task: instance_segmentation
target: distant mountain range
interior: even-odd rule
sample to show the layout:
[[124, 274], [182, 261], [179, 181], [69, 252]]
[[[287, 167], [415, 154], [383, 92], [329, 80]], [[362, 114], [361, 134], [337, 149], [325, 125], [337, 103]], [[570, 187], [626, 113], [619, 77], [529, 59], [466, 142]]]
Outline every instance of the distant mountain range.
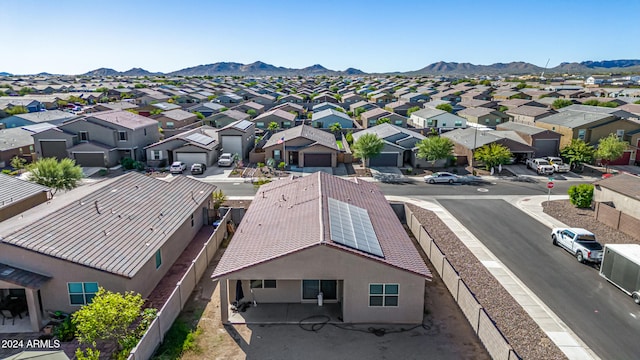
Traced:
[[[526, 62], [497, 63], [489, 65], [477, 65], [469, 63], [445, 62], [437, 62], [415, 71], [401, 72], [395, 72], [391, 74], [412, 75], [444, 75], [448, 76], [483, 75], [532, 75], [545, 73], [546, 77], [555, 74], [579, 74], [583, 75], [596, 74], [625, 73], [640, 73], [640, 60], [606, 60], [602, 61], [590, 61], [563, 63], [555, 67], [546, 69]], [[284, 76], [337, 76], [341, 75], [348, 76], [369, 75], [359, 69], [349, 68], [343, 71], [330, 70], [318, 64], [299, 69], [274, 66], [260, 61], [249, 64], [244, 64], [233, 62], [221, 62], [187, 68], [168, 73], [153, 73], [141, 68], [135, 68], [122, 72], [107, 68], [100, 68], [81, 75], [97, 77], [124, 76], [152, 76], [156, 75], [179, 76]], [[0, 72], [0, 76], [11, 76], [10, 73]], [[51, 75], [45, 72], [38, 75]]]

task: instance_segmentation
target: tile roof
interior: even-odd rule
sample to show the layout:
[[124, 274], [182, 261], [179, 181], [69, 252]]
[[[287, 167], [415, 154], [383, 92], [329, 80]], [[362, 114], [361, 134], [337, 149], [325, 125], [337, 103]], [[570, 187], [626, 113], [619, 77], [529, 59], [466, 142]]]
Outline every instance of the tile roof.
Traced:
[[294, 121], [296, 117], [296, 115], [280, 109], [276, 109], [264, 113], [257, 116], [253, 121], [257, 121], [266, 117], [270, 116], [274, 116], [279, 117], [288, 121]]
[[529, 116], [533, 116], [535, 117], [546, 114], [551, 114], [556, 113], [549, 109], [543, 107], [523, 105], [504, 111], [506, 112], [504, 113], [511, 114]]
[[513, 122], [507, 122], [500, 124], [496, 125], [497, 130], [509, 130], [530, 135], [534, 135], [540, 133], [548, 131], [551, 132], [551, 130], [525, 124]]
[[15, 149], [26, 146], [33, 145], [34, 141], [32, 136], [33, 132], [26, 130], [22, 128], [11, 128], [0, 130], [0, 151], [4, 151], [12, 149]]
[[611, 190], [636, 200], [640, 200], [640, 177], [632, 175], [624, 174], [620, 174], [595, 182], [594, 184]]
[[424, 119], [428, 119], [446, 113], [446, 111], [433, 108], [426, 108], [416, 111], [411, 114]]
[[588, 125], [595, 122], [614, 117], [613, 115], [590, 112], [576, 111], [562, 111], [538, 120], [538, 122], [568, 127], [569, 128], [575, 128]]
[[50, 279], [50, 277], [12, 266], [0, 262], [0, 281], [6, 282], [20, 286], [32, 289], [38, 289], [45, 283]]
[[51, 110], [49, 111], [44, 111], [28, 113], [16, 115], [15, 116], [26, 120], [34, 123], [51, 122], [59, 122], [68, 121], [74, 119], [79, 118], [79, 116], [71, 113], [58, 110]]
[[164, 116], [170, 119], [178, 121], [183, 121], [191, 118], [196, 117], [196, 115], [192, 113], [179, 109], [175, 109], [173, 110], [165, 111], [161, 113], [163, 117]]
[[316, 143], [332, 149], [338, 150], [338, 148], [335, 137], [333, 134], [324, 131], [307, 125], [303, 124], [280, 132], [275, 133], [268, 139], [263, 148], [266, 148], [277, 144], [277, 141], [284, 137], [286, 147], [286, 142], [296, 138], [301, 137], [314, 141]]
[[15, 177], [0, 173], [0, 190], [0, 209], [9, 206], [13, 203], [32, 196], [39, 193], [49, 191], [49, 188], [27, 181], [19, 179]]
[[348, 115], [344, 113], [331, 108], [332, 109], [326, 109], [318, 112], [314, 112], [312, 115], [312, 121], [319, 120], [324, 118], [328, 116], [337, 116], [346, 120], [351, 121], [353, 120], [348, 116]]
[[113, 110], [111, 111], [107, 111], [90, 114], [87, 118], [95, 118], [106, 122], [133, 130], [153, 125], [157, 127], [158, 123], [156, 120], [132, 113], [128, 111]]
[[17, 230], [8, 234], [3, 234], [0, 241], [54, 257], [130, 278], [134, 276], [153, 255], [179, 228], [182, 224], [211, 194], [216, 187], [187, 177], [177, 177], [171, 183], [132, 172], [120, 177], [107, 185], [87, 194], [79, 200], [68, 204], [57, 211], [36, 219]]
[[494, 109], [479, 107], [475, 107], [471, 108], [467, 108], [462, 110], [457, 113], [459, 115], [467, 115], [475, 117], [478, 117], [490, 114], [495, 111]]
[[[216, 278], [311, 247], [324, 245], [355, 254], [400, 269], [429, 278], [431, 274], [388, 202], [375, 184], [356, 180], [347, 180], [318, 171], [310, 176], [294, 179], [281, 180], [261, 186], [212, 276]], [[331, 239], [328, 209], [329, 197], [365, 209], [368, 213], [385, 258], [377, 257], [364, 252], [341, 245]]]
[[[391, 136], [399, 134], [404, 134], [415, 138], [421, 140], [426, 137], [418, 133], [405, 128], [400, 127], [393, 124], [387, 123], [383, 123], [360, 131], [353, 134], [354, 140], [355, 141], [361, 136], [365, 134], [370, 133], [376, 134], [380, 138], [385, 139]], [[403, 140], [408, 137], [404, 137]]]

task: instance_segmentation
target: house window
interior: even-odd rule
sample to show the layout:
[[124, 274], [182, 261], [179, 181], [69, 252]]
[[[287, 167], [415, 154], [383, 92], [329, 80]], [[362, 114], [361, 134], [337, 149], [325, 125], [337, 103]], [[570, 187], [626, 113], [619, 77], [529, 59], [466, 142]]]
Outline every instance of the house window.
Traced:
[[191, 223], [192, 228], [194, 225], [194, 216], [192, 213], [190, 217]]
[[118, 131], [118, 137], [119, 141], [124, 142], [122, 141], [127, 141], [127, 132], [125, 131]]
[[264, 122], [257, 122], [256, 125], [256, 127], [260, 128], [264, 128]]
[[79, 131], [78, 133], [80, 142], [84, 142], [89, 141], [89, 139], [88, 132], [84, 131]]
[[444, 121], [441, 125], [441, 127], [446, 127], [447, 125], [446, 121], [445, 123]]
[[162, 158], [162, 151], [158, 150], [152, 150], [151, 152], [151, 156], [152, 160], [161, 160]]
[[32, 145], [29, 146], [29, 151], [32, 153], [34, 150], [34, 146]]
[[161, 249], [157, 249], [159, 250], [155, 253], [155, 261], [156, 269], [157, 269], [161, 266], [162, 262], [162, 260]]
[[374, 307], [397, 307], [399, 298], [399, 284], [369, 284], [369, 306]]
[[457, 127], [461, 127], [462, 125], [462, 121], [455, 121], [454, 126]]
[[485, 119], [485, 124], [489, 124], [490, 123], [490, 119]]
[[616, 136], [620, 139], [622, 139], [624, 135], [624, 130], [622, 129], [620, 129], [616, 131]]
[[318, 292], [323, 292], [323, 298], [326, 300], [337, 300], [337, 282], [334, 280], [303, 280], [302, 285], [302, 296], [303, 300], [317, 300]]
[[585, 140], [586, 135], [586, 131], [585, 129], [582, 129], [578, 130], [578, 139], [583, 140]]
[[98, 282], [68, 282], [68, 292], [71, 305], [85, 305], [91, 302], [95, 295], [98, 291]]
[[403, 122], [402, 120], [397, 120], [394, 122], [396, 126], [402, 126]]
[[166, 122], [166, 127], [170, 129], [174, 128], [174, 122]]
[[428, 126], [432, 126], [433, 125], [433, 121], [434, 120], [431, 119], [427, 120], [427, 124]]
[[273, 151], [273, 158], [276, 160], [282, 160], [281, 155], [281, 150], [277, 149]]
[[291, 126], [291, 122], [289, 121], [284, 121], [282, 125], [283, 125], [283, 128], [290, 128]]
[[250, 287], [251, 289], [264, 288], [276, 288], [276, 280], [250, 280]]
[[147, 136], [147, 130], [146, 129], [142, 129], [144, 130], [144, 136]]

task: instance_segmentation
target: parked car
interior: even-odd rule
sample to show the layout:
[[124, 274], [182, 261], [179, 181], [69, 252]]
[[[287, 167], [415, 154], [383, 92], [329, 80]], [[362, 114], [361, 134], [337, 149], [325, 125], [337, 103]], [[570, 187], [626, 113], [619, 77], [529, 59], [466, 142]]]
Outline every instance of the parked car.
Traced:
[[200, 163], [196, 163], [192, 165], [190, 170], [192, 175], [198, 175], [203, 174], [206, 169], [206, 165]]
[[565, 164], [561, 158], [557, 157], [544, 157], [545, 160], [549, 161], [549, 162], [553, 167], [555, 172], [561, 173], [565, 173], [570, 171], [570, 167], [569, 164]]
[[233, 157], [231, 153], [224, 153], [219, 157], [218, 162], [218, 166], [231, 166], [233, 163]]
[[596, 239], [594, 234], [582, 228], [554, 228], [551, 233], [552, 243], [563, 248], [575, 256], [580, 263], [590, 262], [598, 264], [602, 261], [603, 253], [603, 247]]
[[431, 184], [438, 183], [446, 183], [453, 184], [453, 183], [458, 181], [458, 176], [454, 174], [447, 172], [436, 172], [431, 175], [424, 176], [424, 181]]
[[175, 174], [180, 173], [178, 174], [182, 174], [185, 171], [187, 167], [185, 163], [184, 162], [176, 161], [175, 163], [174, 161], [170, 167], [170, 173]]
[[527, 168], [532, 169], [536, 171], [538, 175], [549, 175], [553, 174], [554, 168], [546, 159], [539, 158], [526, 159], [526, 164]]

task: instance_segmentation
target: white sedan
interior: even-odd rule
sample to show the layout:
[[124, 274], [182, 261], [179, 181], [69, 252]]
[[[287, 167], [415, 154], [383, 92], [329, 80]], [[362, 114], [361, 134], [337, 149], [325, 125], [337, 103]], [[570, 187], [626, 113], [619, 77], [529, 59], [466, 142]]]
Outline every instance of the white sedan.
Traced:
[[428, 175], [424, 177], [424, 181], [431, 184], [438, 183], [446, 183], [453, 184], [453, 183], [458, 181], [458, 176], [454, 174], [447, 172], [436, 172], [431, 175]]

